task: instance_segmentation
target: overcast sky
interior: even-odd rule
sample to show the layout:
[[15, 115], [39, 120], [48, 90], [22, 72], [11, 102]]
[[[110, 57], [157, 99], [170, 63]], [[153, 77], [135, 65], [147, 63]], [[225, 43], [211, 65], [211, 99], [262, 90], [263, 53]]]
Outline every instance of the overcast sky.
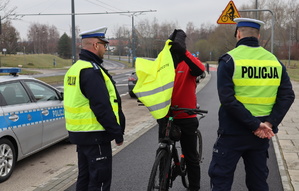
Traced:
[[[75, 0], [75, 13], [96, 13], [113, 12], [136, 11], [143, 11], [156, 10], [156, 12], [147, 12], [134, 17], [135, 24], [142, 20], [147, 19], [151, 21], [155, 18], [158, 19], [158, 23], [161, 24], [164, 22], [173, 22], [178, 23], [177, 28], [185, 29], [188, 22], [193, 22], [195, 26], [200, 27], [201, 24], [216, 24], [219, 17], [229, 2], [229, 0], [153, 0], [111, 0], [107, 1], [101, 0]], [[113, 37], [114, 31], [121, 26], [126, 26], [131, 29], [132, 24], [132, 20], [129, 14], [125, 15], [115, 14], [100, 14], [98, 15], [77, 15], [75, 19], [76, 26], [79, 26], [81, 32], [103, 26], [108, 26], [106, 37]], [[10, 7], [17, 6], [16, 14], [62, 14], [71, 13], [71, 0], [10, 0]], [[56, 26], [61, 36], [65, 32], [70, 36], [71, 19], [71, 15], [55, 16], [37, 16], [25, 16], [19, 21], [13, 21], [12, 24], [20, 33], [22, 39], [27, 38], [28, 27], [33, 23], [47, 24]], [[251, 5], [256, 0], [233, 0], [234, 3], [237, 9], [243, 5]]]

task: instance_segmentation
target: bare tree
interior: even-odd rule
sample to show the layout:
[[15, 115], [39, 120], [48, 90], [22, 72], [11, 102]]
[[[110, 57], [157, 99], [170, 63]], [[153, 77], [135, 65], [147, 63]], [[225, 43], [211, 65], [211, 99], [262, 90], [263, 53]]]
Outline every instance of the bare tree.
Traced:
[[126, 49], [127, 47], [130, 34], [129, 30], [125, 27], [123, 26], [118, 28], [115, 34], [117, 41], [118, 39], [117, 43], [118, 42], [115, 50], [113, 51], [120, 56], [128, 54], [128, 50]]
[[3, 31], [1, 37], [0, 35], [1, 48], [2, 51], [5, 50], [5, 53], [10, 54], [15, 54], [17, 50], [18, 45], [17, 42], [19, 38], [19, 32], [12, 26], [10, 21], [6, 21], [2, 26]]
[[7, 50], [7, 53], [15, 53], [17, 50], [17, 41], [19, 38], [19, 34], [16, 30], [11, 24], [10, 20], [19, 18], [15, 15], [15, 11], [17, 7], [11, 7], [9, 6], [10, 2], [10, 0], [1, 0], [0, 3], [0, 10], [2, 13], [0, 19], [1, 24], [0, 29], [0, 34], [2, 34], [0, 38], [1, 42], [0, 40], [1, 47], [0, 48], [2, 50]]
[[54, 25], [53, 25], [48, 28], [48, 53], [53, 54], [57, 52], [57, 46], [59, 39], [60, 38], [59, 33], [57, 29]]
[[35, 24], [31, 24], [27, 33], [28, 40], [32, 45], [33, 50], [27, 50], [33, 53], [41, 54], [42, 53], [47, 53], [54, 54], [56, 51], [57, 45], [59, 38], [59, 34], [57, 28], [54, 26], [44, 25], [46, 24], [33, 23]]
[[17, 7], [16, 6], [12, 7], [9, 7], [10, 1], [11, 0], [1, 0], [0, 3], [0, 11], [3, 12], [1, 19], [1, 21], [3, 21], [17, 19], [20, 17], [15, 15], [15, 11]]

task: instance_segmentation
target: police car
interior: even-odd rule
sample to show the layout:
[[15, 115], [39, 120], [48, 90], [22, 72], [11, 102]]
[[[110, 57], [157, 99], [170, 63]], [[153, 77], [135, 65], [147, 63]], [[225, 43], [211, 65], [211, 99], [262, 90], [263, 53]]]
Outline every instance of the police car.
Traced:
[[65, 128], [65, 124], [63, 104], [63, 94], [57, 89], [39, 80], [26, 76], [18, 75], [20, 68], [0, 68], [0, 73], [9, 73], [7, 74], [0, 74], [0, 182], [7, 180], [11, 175], [14, 169], [16, 162], [47, 147], [67, 138], [68, 134]]

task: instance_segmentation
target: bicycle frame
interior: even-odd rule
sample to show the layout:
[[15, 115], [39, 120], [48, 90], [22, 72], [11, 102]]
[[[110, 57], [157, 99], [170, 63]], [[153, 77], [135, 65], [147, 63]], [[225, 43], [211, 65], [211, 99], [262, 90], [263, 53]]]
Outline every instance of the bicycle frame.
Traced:
[[[172, 187], [172, 184], [175, 179], [178, 175], [182, 176], [182, 178], [185, 178], [186, 174], [186, 169], [181, 164], [181, 162], [184, 159], [184, 156], [182, 152], [181, 159], [181, 161], [176, 147], [176, 143], [177, 141], [172, 140], [170, 137], [170, 131], [172, 130], [174, 117], [179, 114], [185, 112], [191, 115], [192, 114], [200, 114], [200, 119], [204, 117], [203, 113], [207, 113], [207, 111], [198, 109], [182, 108], [172, 108], [170, 109], [174, 111], [177, 110], [183, 110], [172, 117], [171, 115], [168, 119], [165, 131], [165, 137], [163, 137], [159, 143], [159, 146], [157, 150], [157, 158], [161, 150], [165, 150], [166, 156], [166, 162], [160, 163], [160, 170], [164, 169], [160, 174], [159, 176], [166, 176], [163, 178], [159, 177], [159, 190], [162, 188], [163, 190], [167, 190]], [[149, 185], [153, 185], [155, 184], [150, 181], [154, 181], [152, 176], [156, 176], [157, 169], [153, 167], [150, 179]], [[149, 186], [148, 186], [148, 191], [154, 189]], [[183, 181], [184, 186], [187, 188], [186, 182]], [[155, 166], [156, 163], [156, 168], [157, 168], [157, 162], [156, 160], [154, 166]], [[172, 159], [174, 163], [172, 165]], [[154, 175], [152, 175], [154, 170]], [[163, 181], [161, 180], [160, 179], [163, 179]], [[162, 167], [164, 166], [165, 168]]]

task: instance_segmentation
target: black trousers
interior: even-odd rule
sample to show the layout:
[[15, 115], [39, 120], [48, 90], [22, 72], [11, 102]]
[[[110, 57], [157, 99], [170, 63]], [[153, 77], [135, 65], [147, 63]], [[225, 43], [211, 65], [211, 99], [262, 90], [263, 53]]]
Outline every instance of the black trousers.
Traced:
[[110, 191], [111, 182], [112, 174], [112, 151], [110, 141], [102, 144], [96, 145], [77, 145], [78, 161], [78, 168], [79, 172], [76, 187], [76, 191]]
[[[197, 145], [198, 144], [196, 132], [199, 124], [198, 120], [195, 116], [195, 118], [175, 119], [174, 124], [180, 127], [181, 131], [181, 135], [180, 142], [182, 149], [182, 151], [185, 157], [186, 161], [188, 175], [189, 185], [191, 191], [196, 191], [200, 189], [200, 159], [198, 158]], [[159, 138], [163, 138], [163, 130], [165, 129], [167, 122], [168, 118], [163, 118], [158, 120], [157, 119], [159, 126]]]
[[211, 162], [209, 168], [209, 175], [211, 179], [211, 185], [213, 191], [230, 191], [233, 182], [234, 174], [238, 161], [242, 157], [244, 162], [246, 175], [246, 185], [249, 191], [268, 191], [269, 189], [267, 182], [267, 179], [269, 172], [267, 165], [269, 143], [269, 139], [262, 139], [256, 136], [253, 133], [248, 135], [220, 135], [217, 140], [213, 148], [213, 154]]

